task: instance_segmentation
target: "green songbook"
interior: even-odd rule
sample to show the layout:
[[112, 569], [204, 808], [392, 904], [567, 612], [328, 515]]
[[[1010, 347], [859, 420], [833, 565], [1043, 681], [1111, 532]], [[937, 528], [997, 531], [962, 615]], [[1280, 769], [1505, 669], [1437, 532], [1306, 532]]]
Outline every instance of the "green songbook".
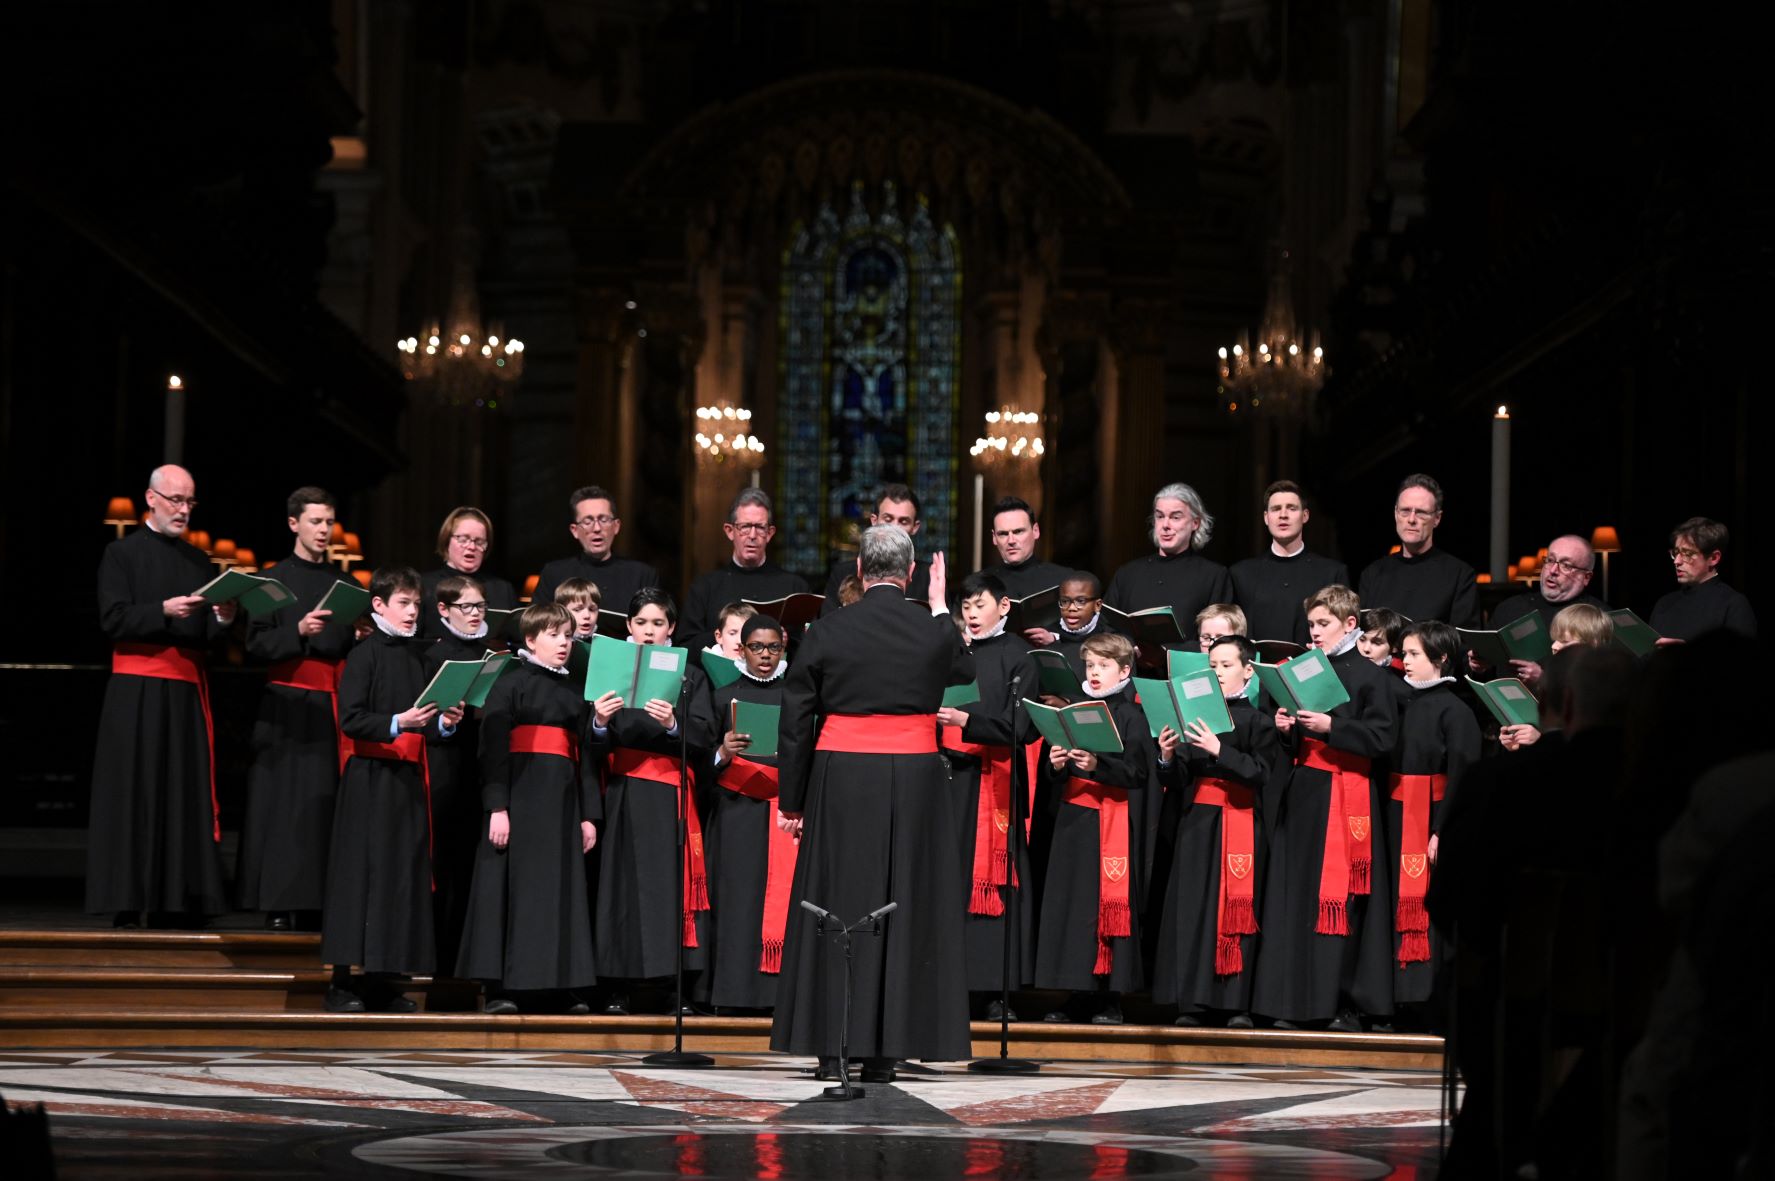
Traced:
[[278, 579], [253, 575], [229, 568], [192, 593], [200, 596], [213, 605], [235, 601], [250, 617], [261, 618], [295, 603], [295, 594]]
[[1006, 619], [1006, 632], [1018, 634], [1033, 628], [1040, 628], [1051, 632], [1058, 631], [1060, 622], [1058, 585], [1012, 600]]
[[1613, 626], [1613, 641], [1636, 656], [1646, 656], [1656, 649], [1661, 636], [1630, 609], [1617, 609], [1608, 613]]
[[1147, 718], [1152, 736], [1156, 738], [1167, 725], [1182, 739], [1188, 739], [1188, 725], [1199, 720], [1206, 724], [1211, 733], [1230, 733], [1234, 727], [1217, 677], [1210, 671], [1172, 677], [1167, 680], [1135, 678], [1134, 683], [1141, 707]]
[[749, 702], [737, 699], [730, 703], [728, 729], [732, 732], [749, 736], [750, 742], [743, 753], [745, 757], [774, 757], [778, 754], [781, 708], [776, 705]]
[[1493, 668], [1506, 668], [1513, 659], [1544, 664], [1552, 656], [1551, 639], [1545, 622], [1537, 612], [1531, 612], [1494, 630], [1458, 629], [1462, 641], [1478, 660]]
[[648, 701], [658, 699], [676, 705], [688, 665], [689, 652], [685, 649], [658, 645], [646, 645], [599, 635], [591, 641], [584, 690], [585, 700], [594, 701], [608, 692], [616, 693], [628, 708], [642, 708]]
[[[430, 704], [446, 709], [459, 704], [484, 704], [487, 693], [512, 658], [509, 654], [494, 654], [479, 660], [444, 661], [414, 703], [413, 709]], [[470, 701], [471, 695], [477, 697], [476, 701]]]
[[488, 627], [486, 639], [508, 641], [514, 644], [522, 644], [521, 619], [526, 607], [520, 606], [515, 608], [505, 609], [488, 607], [484, 618]]
[[743, 676], [739, 661], [727, 657], [717, 649], [705, 649], [699, 653], [699, 660], [713, 687], [718, 689], [734, 683]]
[[1029, 658], [1037, 667], [1039, 679], [1038, 695], [1051, 695], [1070, 700], [1084, 696], [1083, 686], [1065, 655], [1060, 652], [1049, 649], [1033, 649], [1029, 654]]
[[1485, 682], [1476, 681], [1468, 676], [1467, 681], [1488, 710], [1501, 726], [1526, 725], [1538, 728], [1540, 724], [1537, 701], [1520, 680], [1513, 678], [1501, 678]]
[[498, 652], [489, 650], [483, 658], [481, 670], [469, 686], [462, 699], [465, 705], [476, 708], [484, 707], [489, 693], [497, 680], [510, 669], [517, 658], [511, 652]]
[[1108, 704], [1099, 700], [1088, 700], [1057, 709], [1026, 698], [1024, 704], [1031, 723], [1053, 747], [1098, 753], [1120, 753], [1124, 747]]
[[945, 690], [941, 703], [942, 707], [958, 708], [981, 701], [981, 695], [977, 679], [964, 684], [950, 686]]
[[1167, 650], [1167, 678], [1175, 678], [1210, 671], [1210, 659], [1208, 653], [1178, 649]]
[[1257, 672], [1264, 689], [1278, 706], [1291, 714], [1307, 711], [1327, 713], [1351, 699], [1323, 650], [1315, 648], [1278, 665], [1257, 663]]
[[1156, 670], [1165, 667], [1165, 652], [1169, 645], [1185, 643], [1186, 639], [1172, 607], [1155, 607], [1125, 614], [1105, 603], [1099, 612], [1112, 629], [1129, 637], [1137, 646], [1137, 663], [1142, 667]]
[[1290, 640], [1253, 640], [1259, 659], [1272, 664], [1277, 664], [1304, 653], [1307, 648]]
[[317, 604], [315, 610], [327, 609], [332, 613], [328, 621], [329, 626], [352, 626], [371, 609], [372, 597], [367, 589], [354, 582], [339, 580], [332, 586]]

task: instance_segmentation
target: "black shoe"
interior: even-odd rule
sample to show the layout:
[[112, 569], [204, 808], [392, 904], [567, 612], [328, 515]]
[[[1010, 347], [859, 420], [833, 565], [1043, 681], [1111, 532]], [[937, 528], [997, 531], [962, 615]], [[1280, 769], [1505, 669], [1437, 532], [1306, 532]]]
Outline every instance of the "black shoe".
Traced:
[[1283, 1019], [1277, 1019], [1272, 1022], [1271, 1027], [1275, 1029], [1287, 1031], [1299, 1031], [1302, 1027], [1297, 1023]]
[[1123, 1025], [1123, 1014], [1118, 1002], [1112, 1002], [1091, 1016], [1090, 1022], [1095, 1025]]
[[887, 1084], [895, 1082], [895, 1060], [890, 1058], [871, 1058], [865, 1060], [861, 1073], [862, 1082]]
[[820, 1057], [812, 1074], [815, 1081], [836, 1081], [839, 1077], [839, 1060], [835, 1057]]
[[1204, 1023], [1201, 1017], [1194, 1013], [1181, 1013], [1174, 1019], [1174, 1025], [1179, 1027], [1194, 1028], [1202, 1027]]
[[1004, 1021], [1017, 1022], [1019, 1018], [1014, 1010], [1008, 1010], [1002, 1000], [993, 1000], [987, 1006], [985, 1019], [989, 1021]]
[[482, 1013], [489, 1015], [512, 1015], [519, 1013], [519, 1007], [514, 1001], [507, 997], [489, 997], [483, 1002]]
[[1254, 1029], [1254, 1020], [1249, 1013], [1236, 1013], [1227, 1020], [1226, 1027], [1230, 1029]]
[[581, 1016], [590, 1014], [590, 1006], [582, 1000], [572, 999], [563, 1011], [566, 1015]]
[[1327, 1024], [1327, 1030], [1337, 1032], [1358, 1033], [1362, 1032], [1362, 1024], [1359, 1016], [1353, 1010], [1343, 1010]]
[[138, 911], [120, 911], [115, 914], [112, 925], [114, 929], [139, 929], [142, 925], [142, 913]]
[[624, 1016], [630, 1013], [627, 995], [622, 993], [613, 993], [608, 998], [602, 1011], [605, 1015], [618, 1016]]
[[1396, 1032], [1395, 1027], [1392, 1021], [1383, 1019], [1377, 1019], [1371, 1021], [1368, 1027], [1369, 1032], [1380, 1034], [1392, 1034]]
[[1065, 1023], [1070, 1023], [1074, 1020], [1069, 1013], [1064, 1010], [1055, 1010], [1044, 1014], [1042, 1021], [1045, 1023], [1052, 1023], [1056, 1024]]
[[275, 932], [286, 932], [291, 930], [293, 926], [291, 915], [286, 912], [269, 912], [266, 918], [266, 929]]
[[343, 1013], [351, 1012], [358, 1013], [366, 1011], [365, 1003], [357, 994], [343, 988], [329, 987], [325, 995], [325, 1007], [328, 1012]]
[[392, 992], [387, 995], [376, 1000], [373, 1005], [375, 1011], [386, 1013], [412, 1013], [418, 1010], [417, 1002], [399, 993]]

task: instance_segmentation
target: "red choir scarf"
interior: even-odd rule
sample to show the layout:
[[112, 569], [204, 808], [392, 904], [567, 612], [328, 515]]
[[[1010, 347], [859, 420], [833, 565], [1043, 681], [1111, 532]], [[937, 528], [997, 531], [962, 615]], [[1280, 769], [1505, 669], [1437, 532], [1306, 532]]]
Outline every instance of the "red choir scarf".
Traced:
[[1396, 907], [1396, 927], [1400, 936], [1398, 962], [1402, 967], [1410, 963], [1427, 961], [1430, 955], [1428, 914], [1424, 904], [1431, 869], [1428, 854], [1431, 804], [1445, 798], [1447, 775], [1408, 775], [1394, 773], [1391, 778], [1391, 798], [1401, 801], [1402, 810], [1400, 874]]
[[[960, 727], [944, 726], [941, 735], [942, 749], [980, 759], [980, 788], [977, 802], [969, 913], [990, 916], [1001, 916], [1005, 911], [1001, 888], [1008, 884], [1017, 885], [1014, 867], [1009, 867], [1008, 836], [1011, 807], [1011, 747], [967, 742]], [[1026, 768], [1024, 801], [1028, 800], [1028, 785], [1033, 783], [1039, 766], [1039, 745], [1024, 746]], [[1029, 824], [1029, 809], [1025, 806], [1026, 838]]]
[[779, 772], [777, 768], [736, 756], [722, 770], [718, 780], [722, 787], [753, 799], [769, 801], [769, 813], [766, 880], [761, 928], [761, 949], [758, 971], [769, 974], [780, 974], [787, 923], [791, 888], [798, 850], [797, 837], [782, 830], [778, 823]]
[[1113, 967], [1113, 951], [1108, 939], [1132, 935], [1130, 830], [1130, 818], [1127, 789], [1109, 785], [1073, 774], [1069, 779], [1064, 792], [1065, 802], [1097, 810], [1099, 814], [1100, 868], [1097, 933], [1097, 955], [1093, 970], [1096, 975], [1110, 974]]
[[1219, 806], [1221, 813], [1221, 864], [1219, 878], [1215, 972], [1218, 977], [1236, 975], [1244, 969], [1240, 936], [1258, 933], [1254, 903], [1255, 865], [1254, 814], [1255, 794], [1251, 788], [1228, 779], [1204, 776], [1194, 784], [1194, 804]]
[[1319, 894], [1319, 911], [1315, 929], [1319, 934], [1348, 935], [1348, 897], [1369, 894], [1372, 859], [1372, 827], [1369, 805], [1370, 759], [1339, 750], [1312, 736], [1302, 735], [1298, 766], [1328, 771], [1331, 781]]

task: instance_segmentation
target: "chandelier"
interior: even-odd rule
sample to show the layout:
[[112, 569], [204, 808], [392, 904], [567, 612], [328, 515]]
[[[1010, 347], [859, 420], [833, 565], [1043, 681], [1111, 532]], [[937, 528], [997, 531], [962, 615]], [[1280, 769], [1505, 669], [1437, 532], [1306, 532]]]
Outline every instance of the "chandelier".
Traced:
[[985, 435], [977, 438], [970, 450], [970, 456], [983, 465], [1039, 460], [1045, 454], [1045, 441], [1039, 430], [1040, 416], [1037, 412], [1024, 411], [1006, 404], [999, 409], [985, 413]]
[[1220, 393], [1228, 397], [1228, 412], [1236, 412], [1243, 407], [1279, 415], [1302, 414], [1325, 381], [1326, 372], [1323, 349], [1314, 343], [1309, 346], [1298, 331], [1290, 289], [1289, 254], [1283, 250], [1271, 274], [1267, 299], [1259, 327], [1257, 345], [1254, 350], [1243, 333], [1233, 346], [1218, 348]]
[[497, 410], [500, 396], [510, 391], [523, 373], [525, 347], [522, 341], [504, 336], [503, 326], [496, 322], [484, 331], [471, 279], [465, 268], [459, 266], [454, 284], [450, 314], [446, 321], [432, 320], [418, 336], [409, 336], [397, 342], [403, 374], [407, 380], [429, 386], [437, 400], [445, 404]]
[[750, 433], [752, 412], [749, 408], [724, 405], [696, 407], [696, 424], [693, 431], [697, 462], [708, 465], [735, 464], [742, 468], [755, 469], [763, 465], [765, 446], [757, 436]]

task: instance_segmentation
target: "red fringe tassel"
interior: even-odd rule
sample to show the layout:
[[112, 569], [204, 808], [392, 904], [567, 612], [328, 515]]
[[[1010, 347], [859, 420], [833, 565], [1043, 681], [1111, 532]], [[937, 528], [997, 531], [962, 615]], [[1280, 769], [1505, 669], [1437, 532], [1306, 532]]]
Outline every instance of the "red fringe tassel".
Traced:
[[1430, 946], [1428, 932], [1405, 931], [1401, 933], [1398, 961], [1402, 967], [1411, 963], [1428, 961], [1430, 957]]
[[1004, 904], [998, 886], [993, 883], [976, 879], [973, 883], [970, 899], [969, 914], [996, 916], [1004, 914]]
[[1371, 891], [1371, 861], [1367, 859], [1353, 859], [1350, 864], [1350, 879], [1352, 895], [1369, 895]]
[[1230, 896], [1226, 899], [1222, 920], [1221, 929], [1224, 934], [1233, 935], [1246, 935], [1258, 933], [1259, 929], [1255, 916], [1254, 903], [1253, 898], [1241, 896]]
[[1242, 971], [1242, 948], [1239, 940], [1236, 936], [1222, 935], [1217, 937], [1215, 961], [1215, 974], [1222, 977], [1236, 975]]
[[1100, 934], [1097, 944], [1097, 955], [1092, 974], [1099, 975], [1109, 975], [1113, 968], [1113, 952], [1107, 940]]
[[1103, 901], [1100, 905], [1098, 928], [1100, 937], [1127, 936], [1132, 935], [1131, 922], [1131, 910], [1128, 902], [1117, 899]]
[[763, 942], [759, 964], [759, 971], [768, 974], [780, 974], [784, 943], [780, 939]]
[[1320, 934], [1348, 936], [1348, 920], [1345, 900], [1330, 900], [1321, 898], [1319, 902], [1319, 913], [1315, 931]]

